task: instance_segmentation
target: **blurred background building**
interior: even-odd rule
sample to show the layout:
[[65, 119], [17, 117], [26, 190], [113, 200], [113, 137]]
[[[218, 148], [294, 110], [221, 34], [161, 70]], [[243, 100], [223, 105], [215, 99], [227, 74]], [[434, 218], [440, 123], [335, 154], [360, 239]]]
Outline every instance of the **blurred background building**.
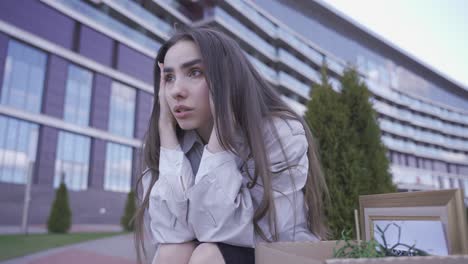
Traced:
[[54, 195], [54, 190], [62, 179], [68, 185], [74, 223], [118, 223], [123, 211], [126, 195], [135, 183], [139, 151], [152, 107], [153, 60], [160, 46], [171, 34], [174, 23], [192, 25], [214, 25], [237, 40], [250, 60], [270, 83], [282, 94], [282, 98], [298, 112], [303, 114], [312, 84], [320, 82], [320, 67], [325, 61], [330, 69], [331, 84], [338, 92], [340, 76], [347, 64], [356, 65], [373, 95], [372, 101], [378, 113], [383, 141], [387, 147], [394, 181], [401, 190], [416, 190], [462, 188], [468, 193], [468, 88], [452, 80], [349, 19], [321, 1], [265, 0], [174, 1], [170, 0], [1, 0], [0, 8], [0, 225], [18, 225], [21, 221], [24, 193], [28, 175], [32, 178], [30, 224], [45, 224]]

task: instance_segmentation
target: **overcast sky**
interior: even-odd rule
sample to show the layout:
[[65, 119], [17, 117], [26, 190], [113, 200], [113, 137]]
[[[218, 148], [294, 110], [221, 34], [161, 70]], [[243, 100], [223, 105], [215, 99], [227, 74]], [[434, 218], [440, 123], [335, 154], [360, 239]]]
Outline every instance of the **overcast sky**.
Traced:
[[439, 71], [468, 89], [468, 0], [321, 0], [391, 43]]

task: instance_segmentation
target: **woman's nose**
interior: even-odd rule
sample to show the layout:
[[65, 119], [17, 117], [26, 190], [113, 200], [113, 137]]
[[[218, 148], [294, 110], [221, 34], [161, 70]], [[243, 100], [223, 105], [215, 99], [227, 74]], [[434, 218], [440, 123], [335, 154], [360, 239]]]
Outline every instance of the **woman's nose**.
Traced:
[[186, 85], [183, 79], [176, 79], [171, 90], [171, 94], [173, 98], [180, 98], [185, 97], [187, 96], [187, 92]]

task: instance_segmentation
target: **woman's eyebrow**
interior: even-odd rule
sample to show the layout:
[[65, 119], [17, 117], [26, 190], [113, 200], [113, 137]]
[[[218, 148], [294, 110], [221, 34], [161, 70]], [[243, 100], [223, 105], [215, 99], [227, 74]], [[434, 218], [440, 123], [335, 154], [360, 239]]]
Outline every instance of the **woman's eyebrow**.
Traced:
[[[182, 69], [191, 67], [192, 66], [201, 63], [202, 61], [202, 60], [198, 58], [181, 64], [181, 67]], [[171, 67], [164, 67], [164, 72], [172, 72], [175, 70]]]

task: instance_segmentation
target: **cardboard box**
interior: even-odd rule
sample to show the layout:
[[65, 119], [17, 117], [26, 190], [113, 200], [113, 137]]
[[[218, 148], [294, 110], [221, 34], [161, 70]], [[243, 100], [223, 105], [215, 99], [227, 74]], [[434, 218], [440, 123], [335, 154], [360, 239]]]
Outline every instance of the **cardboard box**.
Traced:
[[344, 259], [332, 259], [333, 250], [336, 246], [336, 241], [321, 241], [319, 242], [290, 242], [262, 243], [258, 244], [255, 250], [255, 256], [256, 264], [343, 264], [375, 264], [380, 263], [413, 264], [468, 264], [468, 255], [434, 256], [394, 257], [378, 258]]

